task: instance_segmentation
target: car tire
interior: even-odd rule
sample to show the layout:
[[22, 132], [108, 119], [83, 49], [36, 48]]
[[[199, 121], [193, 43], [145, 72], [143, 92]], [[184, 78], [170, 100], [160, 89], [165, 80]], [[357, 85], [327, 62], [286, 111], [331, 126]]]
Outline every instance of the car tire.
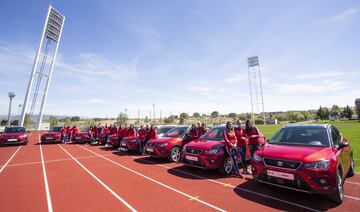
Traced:
[[336, 179], [336, 187], [335, 191], [331, 196], [332, 201], [338, 204], [341, 204], [343, 202], [344, 194], [344, 190], [343, 185], [344, 183], [342, 179], [342, 175], [340, 169], [337, 170]]
[[354, 161], [352, 156], [351, 158], [349, 170], [347, 174], [347, 177], [351, 177], [355, 175], [355, 166]]
[[223, 161], [222, 168], [221, 166], [220, 171], [222, 174], [229, 175], [232, 173], [233, 167], [234, 166], [232, 158], [229, 156], [227, 156]]
[[174, 147], [173, 147], [170, 152], [170, 155], [169, 160], [172, 162], [179, 162], [181, 158], [181, 151], [180, 147], [176, 147], [178, 146]]

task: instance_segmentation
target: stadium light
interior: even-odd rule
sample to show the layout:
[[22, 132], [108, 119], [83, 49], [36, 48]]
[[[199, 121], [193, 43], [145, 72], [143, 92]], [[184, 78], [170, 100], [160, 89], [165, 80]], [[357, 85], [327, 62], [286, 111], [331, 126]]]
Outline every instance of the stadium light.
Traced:
[[12, 103], [12, 99], [16, 96], [14, 92], [10, 92], [8, 93], [9, 101], [9, 107], [8, 118], [8, 122], [7, 126], [10, 126], [11, 122], [11, 111]]

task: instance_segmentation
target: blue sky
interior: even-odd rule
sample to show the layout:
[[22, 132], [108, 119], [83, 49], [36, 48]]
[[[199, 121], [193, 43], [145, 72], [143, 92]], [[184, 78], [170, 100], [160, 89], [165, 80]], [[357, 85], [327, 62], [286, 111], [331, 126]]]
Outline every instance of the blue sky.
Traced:
[[[67, 17], [45, 109], [45, 114], [76, 115], [95, 117], [114, 116], [127, 109], [130, 116], [136, 116], [139, 108], [142, 116], [147, 115], [155, 102], [158, 116], [161, 109], [164, 116], [181, 112], [196, 112], [207, 113], [217, 110], [222, 113], [251, 111], [246, 58], [259, 54], [263, 79], [265, 111], [310, 109], [337, 104], [341, 106], [354, 105], [355, 98], [360, 97], [360, 62], [359, 58], [360, 42], [360, 1], [333, 1], [327, 0], [279, 1], [217, 1], [213, 0], [155, 1], [129, 1], [112, 0], [100, 1], [95, 0], [73, 1], [57, 0], [52, 2], [53, 6]], [[0, 0], [0, 114], [6, 114], [8, 103], [7, 92], [11, 90], [16, 93], [14, 109], [17, 113], [17, 105], [23, 102], [25, 92], [49, 2], [40, 0]]]

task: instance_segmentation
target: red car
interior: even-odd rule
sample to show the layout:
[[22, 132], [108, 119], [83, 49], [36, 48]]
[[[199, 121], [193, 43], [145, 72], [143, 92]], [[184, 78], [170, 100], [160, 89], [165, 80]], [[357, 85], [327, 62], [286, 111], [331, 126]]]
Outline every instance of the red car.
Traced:
[[85, 128], [85, 129], [79, 132], [74, 134], [73, 137], [73, 142], [76, 143], [85, 143], [89, 141], [90, 139], [90, 135], [88, 131], [89, 128]]
[[57, 127], [52, 127], [48, 132], [43, 134], [41, 137], [41, 143], [61, 143], [62, 141], [62, 136], [60, 130], [61, 132], [62, 127], [60, 126], [55, 126]]
[[174, 162], [180, 161], [181, 155], [181, 150], [184, 144], [188, 143], [190, 141], [190, 137], [188, 135], [189, 130], [189, 126], [180, 126], [174, 128], [166, 133], [161, 137], [156, 138], [158, 139], [149, 140], [146, 145], [145, 148], [145, 153], [151, 156], [154, 156], [163, 158], [167, 158], [171, 161]]
[[[120, 144], [120, 150], [123, 151], [138, 151], [140, 152], [139, 140], [138, 140], [137, 136], [130, 136], [123, 138], [123, 139]], [[117, 139], [117, 136], [116, 137]]]
[[[216, 127], [212, 128], [205, 134], [200, 138], [196, 140], [191, 142], [184, 146], [182, 154], [182, 162], [186, 165], [204, 169], [218, 169], [222, 173], [227, 175], [231, 174], [234, 165], [233, 161], [226, 151], [224, 144], [224, 140], [223, 133], [225, 129], [226, 125], [221, 125]], [[259, 135], [259, 143], [264, 145], [265, 139], [262, 133], [258, 129]], [[250, 159], [250, 155], [249, 148], [247, 148], [246, 156], [248, 161]], [[240, 155], [237, 162], [241, 164]]]
[[0, 145], [5, 145], [10, 144], [8, 145], [17, 144], [22, 144], [26, 145], [28, 143], [29, 135], [28, 131], [23, 127], [6, 127], [3, 133], [3, 134], [0, 135]]
[[352, 148], [336, 127], [326, 124], [322, 125], [308, 125], [291, 125], [285, 126], [281, 129], [260, 149], [255, 152], [252, 161], [252, 172], [255, 179], [260, 182], [280, 187], [308, 193], [317, 193], [328, 194], [331, 199], [338, 203], [343, 202], [344, 192], [343, 185], [347, 176], [353, 176], [355, 171]]

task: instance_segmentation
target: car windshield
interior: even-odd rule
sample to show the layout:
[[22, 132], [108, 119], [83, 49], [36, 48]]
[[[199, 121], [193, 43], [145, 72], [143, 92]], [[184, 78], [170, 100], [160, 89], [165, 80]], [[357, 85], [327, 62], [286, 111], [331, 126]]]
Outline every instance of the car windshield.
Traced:
[[223, 140], [223, 132], [225, 128], [226, 127], [218, 127], [210, 129], [207, 133], [202, 136], [202, 139], [207, 140]]
[[175, 127], [159, 127], [158, 129], [158, 133], [161, 134], [167, 133], [169, 131]]
[[169, 137], [178, 138], [183, 137], [186, 133], [188, 129], [188, 127], [177, 127], [173, 129], [172, 129], [166, 133], [165, 132], [164, 137]]
[[22, 127], [10, 127], [5, 129], [4, 133], [26, 133], [26, 129]]
[[48, 131], [51, 132], [60, 132], [62, 128], [63, 127], [53, 127]]
[[288, 128], [283, 128], [278, 131], [269, 141], [268, 143], [271, 144], [284, 145], [305, 146], [324, 147], [328, 147], [329, 145], [329, 140], [326, 128], [302, 127], [286, 127]]

